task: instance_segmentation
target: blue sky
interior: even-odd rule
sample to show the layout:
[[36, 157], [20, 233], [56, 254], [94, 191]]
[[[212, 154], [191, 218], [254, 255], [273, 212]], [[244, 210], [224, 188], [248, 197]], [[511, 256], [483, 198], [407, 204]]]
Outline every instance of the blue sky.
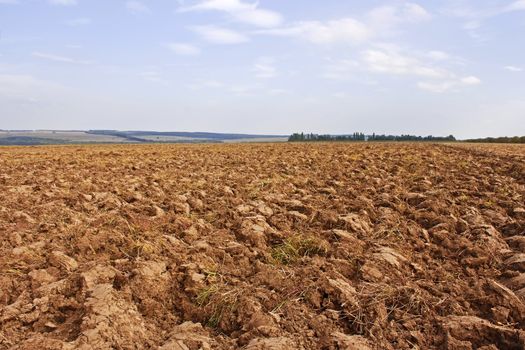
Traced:
[[525, 0], [381, 1], [306, 0], [302, 1], [262, 0], [255, 2], [240, 0], [0, 0], [0, 129], [122, 129], [235, 132], [285, 134], [297, 131], [328, 133], [365, 132], [370, 133], [453, 134], [462, 138], [525, 134]]

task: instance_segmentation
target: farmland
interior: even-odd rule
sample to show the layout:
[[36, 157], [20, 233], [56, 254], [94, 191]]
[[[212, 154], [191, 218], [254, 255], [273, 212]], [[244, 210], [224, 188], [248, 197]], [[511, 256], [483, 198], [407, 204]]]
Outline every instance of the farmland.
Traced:
[[278, 144], [134, 145], [0, 147], [0, 349], [124, 349], [147, 348], [176, 349], [491, 349], [524, 349], [525, 341], [525, 145], [377, 143], [286, 143]]
[[199, 132], [170, 132], [136, 131], [98, 130], [91, 130], [87, 131], [77, 130], [66, 131], [60, 130], [0, 130], [0, 145], [49, 145], [72, 144], [119, 144], [142, 143], [221, 143], [225, 142], [230, 143], [265, 142], [283, 142], [287, 140], [287, 136], [236, 134]]

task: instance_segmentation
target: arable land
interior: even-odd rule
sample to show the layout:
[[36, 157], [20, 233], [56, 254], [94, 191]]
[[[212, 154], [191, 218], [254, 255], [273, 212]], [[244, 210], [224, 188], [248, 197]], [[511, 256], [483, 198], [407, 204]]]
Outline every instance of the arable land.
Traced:
[[391, 143], [282, 143], [276, 144], [146, 145], [106, 145], [19, 147], [0, 147], [0, 349], [305, 349], [396, 349], [524, 349], [525, 339], [525, 146], [513, 145]]

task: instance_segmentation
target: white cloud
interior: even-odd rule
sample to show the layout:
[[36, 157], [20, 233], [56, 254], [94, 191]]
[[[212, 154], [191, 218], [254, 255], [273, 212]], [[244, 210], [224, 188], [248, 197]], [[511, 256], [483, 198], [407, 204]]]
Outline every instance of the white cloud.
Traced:
[[55, 62], [69, 63], [76, 64], [90, 64], [93, 62], [82, 60], [78, 60], [68, 57], [54, 54], [41, 52], [33, 52], [31, 56]]
[[253, 5], [252, 4], [244, 3], [239, 0], [206, 0], [208, 1], [203, 1], [195, 5], [188, 7], [180, 9], [180, 11], [190, 11], [209, 10], [213, 10], [229, 12], [233, 12], [247, 10], [258, 6], [257, 4]]
[[264, 57], [257, 60], [257, 61], [254, 65], [253, 69], [255, 73], [256, 78], [265, 79], [275, 78], [278, 75], [276, 67], [274, 65], [275, 61], [276, 60], [270, 57]]
[[245, 35], [239, 32], [232, 30], [224, 28], [213, 26], [195, 26], [190, 28], [198, 34], [205, 40], [211, 43], [228, 45], [233, 44], [238, 44], [247, 42], [251, 39]]
[[512, 2], [512, 3], [505, 7], [503, 11], [506, 12], [520, 11], [525, 10], [525, 0], [520, 0]]
[[466, 20], [463, 26], [470, 36], [477, 40], [484, 40], [483, 36], [477, 31], [483, 24], [483, 22], [491, 18], [517, 11], [525, 11], [525, 0], [516, 0], [505, 6], [499, 5], [493, 5], [489, 7], [484, 7], [477, 4], [476, 8], [471, 8], [460, 5], [454, 5], [454, 7], [445, 10], [445, 14], [455, 17], [461, 18]]
[[450, 73], [440, 68], [428, 65], [422, 63], [416, 58], [401, 54], [392, 50], [366, 50], [363, 54], [363, 60], [371, 71], [381, 73], [400, 75], [411, 75], [429, 78], [445, 78], [451, 75]]
[[485, 39], [483, 35], [479, 33], [479, 30], [485, 20], [498, 15], [502, 13], [503, 9], [502, 8], [494, 7], [487, 8], [482, 6], [477, 6], [473, 8], [468, 7], [460, 3], [458, 4], [454, 4], [452, 8], [449, 8], [444, 11], [445, 14], [450, 16], [459, 18], [464, 20], [463, 29], [474, 39], [478, 41], [484, 41]]
[[405, 3], [401, 11], [401, 17], [402, 19], [415, 22], [427, 20], [431, 18], [432, 17], [430, 13], [425, 9], [421, 6], [415, 3]]
[[228, 13], [231, 17], [237, 21], [259, 27], [275, 27], [283, 23], [283, 16], [277, 12], [259, 8], [258, 2], [254, 3], [246, 3], [240, 0], [206, 0], [192, 6], [179, 8], [179, 12], [206, 11], [219, 11]]
[[462, 78], [453, 80], [449, 80], [438, 82], [419, 82], [417, 85], [420, 89], [436, 93], [443, 93], [452, 90], [456, 90], [463, 86], [468, 86], [477, 85], [481, 84], [481, 80], [474, 76], [469, 76]]
[[374, 28], [376, 31], [380, 31], [384, 33], [387, 33], [397, 26], [404, 23], [415, 23], [428, 20], [432, 17], [429, 12], [419, 5], [414, 3], [407, 3], [397, 6], [389, 6], [391, 5], [377, 7], [371, 10], [366, 17], [370, 27]]
[[[414, 55], [410, 55], [404, 54], [395, 49], [390, 48], [382, 50], [368, 50], [363, 53], [362, 57], [363, 61], [372, 72], [396, 75], [405, 75], [432, 80], [418, 82], [417, 85], [420, 89], [437, 93], [442, 93], [451, 90], [457, 90], [462, 87], [478, 85], [482, 83], [478, 77], [473, 76], [459, 77], [452, 72], [444, 68], [422, 62], [420, 58]], [[433, 55], [441, 58], [442, 55]]]
[[173, 52], [179, 55], [191, 56], [195, 56], [201, 53], [201, 49], [193, 45], [185, 43], [168, 43], [163, 45]]
[[463, 26], [463, 28], [469, 31], [473, 31], [480, 28], [481, 26], [481, 21], [477, 20], [467, 21]]
[[450, 59], [451, 57], [449, 54], [442, 51], [439, 51], [436, 50], [428, 52], [427, 56], [432, 59], [438, 61], [445, 61]]
[[126, 8], [131, 12], [136, 14], [147, 13], [151, 13], [151, 10], [143, 3], [139, 1], [127, 1], [126, 4]]
[[297, 37], [316, 44], [331, 44], [339, 42], [354, 43], [362, 42], [371, 37], [371, 33], [369, 29], [366, 25], [352, 18], [345, 18], [326, 22], [310, 21], [298, 22], [290, 26], [281, 28], [259, 31], [259, 33], [287, 37]]
[[405, 23], [414, 23], [429, 19], [431, 16], [424, 8], [414, 3], [406, 3], [400, 6], [385, 6], [374, 8], [361, 19], [349, 17], [326, 21], [300, 21], [281, 27], [257, 31], [256, 33], [278, 36], [299, 38], [317, 44], [327, 44], [344, 43], [357, 44], [365, 42], [375, 37], [390, 36], [395, 33], [398, 26]]
[[456, 85], [456, 82], [450, 81], [445, 81], [443, 82], [421, 82], [417, 83], [418, 88], [428, 91], [436, 93], [443, 93], [449, 90]]
[[352, 80], [375, 85], [375, 82], [370, 81], [369, 72], [386, 75], [403, 76], [409, 78], [426, 79], [417, 83], [417, 87], [424, 90], [441, 93], [453, 89], [457, 90], [462, 87], [478, 85], [482, 81], [476, 76], [459, 76], [442, 65], [450, 62], [449, 55], [440, 51], [420, 52], [408, 52], [397, 46], [383, 44], [361, 52], [358, 60], [349, 59], [345, 60], [331, 61], [325, 68], [324, 78], [334, 80]]
[[79, 26], [91, 24], [92, 20], [89, 18], [75, 18], [77, 19], [73, 19], [65, 21], [66, 24], [70, 26]]
[[275, 27], [279, 25], [283, 22], [282, 16], [276, 12], [265, 10], [258, 9], [254, 9], [249, 11], [244, 11], [234, 14], [234, 16], [238, 21], [259, 27]]
[[509, 66], [505, 66], [504, 69], [508, 71], [515, 72], [519, 72], [523, 71], [523, 68], [510, 65]]
[[276, 77], [277, 73], [276, 72], [276, 68], [272, 66], [268, 65], [260, 64], [256, 64], [254, 65], [254, 69], [257, 78], [261, 78], [265, 79], [272, 78]]
[[478, 78], [474, 76], [470, 76], [462, 78], [459, 80], [462, 84], [469, 85], [477, 85], [481, 83], [481, 80]]
[[49, 3], [53, 5], [57, 5], [66, 6], [76, 5], [77, 4], [77, 0], [49, 0]]

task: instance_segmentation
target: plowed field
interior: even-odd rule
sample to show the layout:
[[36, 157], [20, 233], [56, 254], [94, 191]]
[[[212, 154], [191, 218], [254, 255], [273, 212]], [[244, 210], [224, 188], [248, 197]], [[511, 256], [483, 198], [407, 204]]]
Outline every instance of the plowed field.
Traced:
[[398, 144], [307, 144], [98, 146], [18, 147], [0, 148], [0, 349], [302, 349], [524, 349], [525, 343], [525, 146]]

